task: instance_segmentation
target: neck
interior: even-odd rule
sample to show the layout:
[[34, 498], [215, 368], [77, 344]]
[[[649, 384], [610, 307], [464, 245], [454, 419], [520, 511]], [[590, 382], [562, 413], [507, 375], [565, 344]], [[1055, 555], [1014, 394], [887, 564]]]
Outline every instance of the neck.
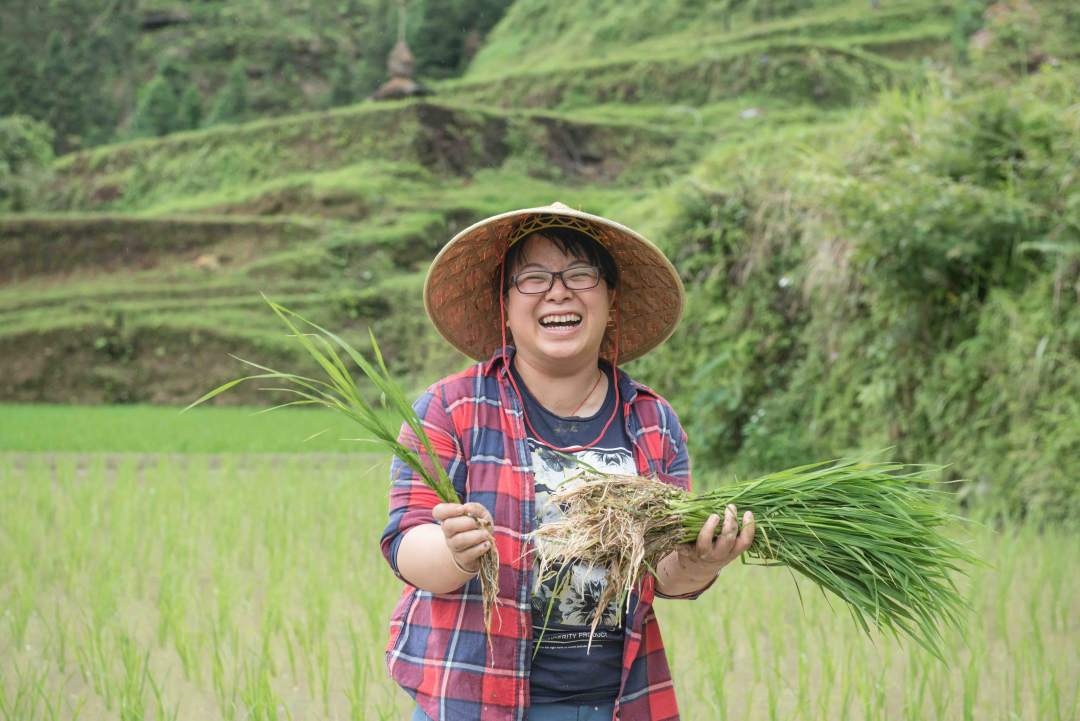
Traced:
[[515, 354], [512, 363], [529, 390], [539, 403], [556, 415], [568, 416], [573, 413], [580, 416], [592, 415], [600, 409], [606, 396], [608, 382], [606, 376], [597, 381], [601, 373], [598, 366], [598, 359], [593, 359], [591, 363], [581, 364], [575, 367], [550, 368], [531, 362], [520, 354]]

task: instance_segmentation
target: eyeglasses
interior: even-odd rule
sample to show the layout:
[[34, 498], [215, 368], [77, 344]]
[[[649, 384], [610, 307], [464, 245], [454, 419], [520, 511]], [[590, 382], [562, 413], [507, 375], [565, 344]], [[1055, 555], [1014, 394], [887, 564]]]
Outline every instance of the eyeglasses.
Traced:
[[512, 281], [519, 292], [526, 294], [541, 294], [550, 291], [557, 276], [565, 287], [570, 290], [586, 290], [596, 287], [600, 280], [600, 269], [595, 266], [576, 266], [562, 271], [530, 270], [512, 276]]

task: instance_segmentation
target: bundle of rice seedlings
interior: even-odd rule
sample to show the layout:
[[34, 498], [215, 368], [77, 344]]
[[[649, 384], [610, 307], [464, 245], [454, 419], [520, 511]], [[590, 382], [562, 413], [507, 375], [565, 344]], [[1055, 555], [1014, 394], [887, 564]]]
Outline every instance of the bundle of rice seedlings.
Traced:
[[[188, 406], [186, 410], [205, 402], [242, 383], [255, 380], [283, 383], [262, 390], [283, 392], [298, 398], [265, 410], [269, 411], [290, 406], [313, 405], [326, 407], [341, 413], [361, 426], [369, 436], [362, 439], [390, 452], [413, 469], [426, 485], [433, 490], [441, 501], [448, 503], [462, 502], [438, 457], [420, 419], [400, 388], [390, 375], [374, 335], [369, 332], [374, 364], [339, 336], [263, 296], [267, 303], [289, 330], [291, 335], [318, 364], [326, 378], [312, 378], [274, 369], [234, 356], [237, 360], [263, 372], [229, 381], [210, 391]], [[353, 362], [379, 392], [379, 404], [407, 425], [419, 441], [421, 447], [418, 452], [397, 442], [398, 429], [387, 424], [373, 403], [364, 398], [341, 354]], [[498, 573], [498, 553], [493, 543], [480, 560], [480, 579], [486, 629], [490, 631], [491, 620], [497, 597]], [[476, 519], [490, 531], [490, 524], [482, 519]]]
[[728, 503], [754, 512], [756, 527], [755, 540], [742, 558], [745, 563], [788, 567], [845, 602], [855, 622], [869, 635], [871, 627], [911, 638], [942, 660], [941, 624], [958, 628], [966, 606], [951, 574], [964, 574], [974, 557], [943, 531], [957, 517], [944, 510], [940, 491], [932, 491], [927, 469], [894, 463], [849, 459], [801, 466], [747, 481], [736, 482], [696, 496], [655, 480], [633, 476], [605, 476], [587, 471], [576, 483], [567, 483], [551, 497], [563, 510], [563, 518], [540, 527], [535, 533], [540, 578], [555, 577], [565, 564], [575, 562], [608, 569], [608, 583], [591, 622], [595, 631], [601, 610], [614, 600], [629, 601], [629, 593], [660, 560], [683, 543], [694, 543], [711, 513], [723, 515]]

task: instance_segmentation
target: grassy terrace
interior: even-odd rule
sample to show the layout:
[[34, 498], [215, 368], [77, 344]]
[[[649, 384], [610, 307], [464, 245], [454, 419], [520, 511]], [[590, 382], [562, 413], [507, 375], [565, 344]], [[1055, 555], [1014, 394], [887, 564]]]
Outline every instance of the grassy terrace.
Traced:
[[[229, 351], [270, 362], [291, 360], [258, 296], [262, 291], [357, 340], [371, 324], [410, 377], [458, 360], [437, 348], [420, 312], [418, 289], [425, 265], [446, 239], [480, 217], [512, 207], [542, 204], [556, 199], [659, 229], [678, 208], [670, 189], [714, 174], [708, 163], [722, 164], [726, 149], [759, 147], [763, 157], [781, 147], [808, 147], [818, 143], [879, 91], [918, 76], [918, 60], [906, 58], [905, 46], [924, 54], [945, 43], [949, 7], [920, 0], [869, 12], [861, 2], [824, 2], [790, 17], [759, 20], [673, 5], [665, 22], [644, 22], [633, 2], [618, 8], [560, 9], [532, 34], [517, 31], [541, 3], [517, 2], [463, 78], [440, 83], [432, 100], [358, 105], [103, 147], [61, 158], [50, 188], [49, 207], [59, 214], [0, 218], [0, 252], [9, 281], [0, 288], [0, 362], [21, 368], [6, 387], [16, 398], [62, 400], [55, 364], [18, 361], [26, 347], [81, 360], [74, 399], [98, 399], [88, 391], [110, 377], [112, 398], [187, 400], [202, 381], [223, 381]], [[191, 370], [217, 352], [224, 360], [209, 365], [211, 377]], [[177, 380], [152, 390], [136, 387], [170, 374]], [[78, 251], [61, 254], [50, 251], [58, 242]], [[600, 18], [584, 24], [578, 12]]]
[[636, 126], [625, 122], [577, 122], [551, 113], [507, 113], [422, 101], [385, 104], [364, 104], [340, 110], [181, 134], [164, 139], [104, 147], [65, 158], [58, 163], [51, 203], [58, 209], [112, 208], [136, 211], [165, 206], [180, 199], [261, 185], [269, 189], [285, 187], [288, 176], [339, 171], [328, 183], [355, 194], [385, 191], [387, 182], [435, 177], [450, 180], [469, 176], [484, 168], [499, 167], [516, 155], [540, 155], [562, 176], [612, 176], [612, 170], [592, 166], [581, 157], [620, 156], [623, 166], [666, 164], [674, 135], [661, 129]]
[[861, 36], [880, 37], [917, 30], [921, 34], [938, 34], [951, 11], [949, 4], [927, 0], [911, 0], [895, 4], [884, 4], [878, 11], [868, 12], [867, 4], [857, 0], [826, 0], [783, 17], [759, 20], [737, 13], [729, 19], [726, 8], [720, 5], [701, 6], [672, 2], [663, 9], [649, 8], [653, 12], [641, 13], [641, 3], [596, 3], [585, 9], [552, 6], [542, 0], [515, 3], [471, 64], [466, 79], [477, 80], [513, 74], [519, 66], [547, 69], [583, 62], [618, 62], [637, 58], [689, 56], [731, 46], [776, 38], [844, 39]]

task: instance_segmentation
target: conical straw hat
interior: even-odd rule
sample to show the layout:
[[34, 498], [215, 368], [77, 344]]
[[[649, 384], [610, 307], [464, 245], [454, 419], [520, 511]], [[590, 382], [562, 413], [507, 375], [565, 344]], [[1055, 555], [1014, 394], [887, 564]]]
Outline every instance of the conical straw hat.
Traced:
[[[501, 344], [500, 316], [497, 291], [499, 267], [508, 248], [531, 233], [552, 227], [562, 227], [580, 230], [596, 240], [610, 252], [618, 269], [619, 283], [616, 298], [620, 324], [618, 361], [623, 362], [638, 358], [665, 341], [674, 331], [680, 319], [684, 303], [684, 289], [675, 268], [655, 245], [636, 232], [609, 219], [572, 209], [559, 202], [548, 206], [511, 211], [484, 219], [456, 234], [434, 259], [427, 275], [424, 288], [424, 302], [427, 313], [438, 331], [453, 346], [469, 357], [479, 360], [486, 360]], [[614, 358], [614, 330], [609, 326], [600, 354], [607, 359]]]

